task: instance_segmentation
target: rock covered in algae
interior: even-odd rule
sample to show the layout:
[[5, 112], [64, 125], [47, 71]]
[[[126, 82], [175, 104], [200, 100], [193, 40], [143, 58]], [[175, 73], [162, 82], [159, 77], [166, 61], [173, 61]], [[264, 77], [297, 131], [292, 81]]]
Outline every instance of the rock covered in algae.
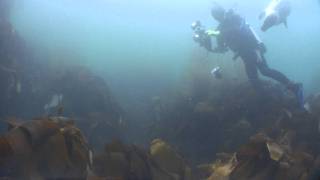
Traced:
[[191, 169], [187, 166], [183, 160], [176, 152], [172, 150], [170, 146], [163, 141], [158, 139], [153, 141], [150, 149], [150, 155], [149, 153], [134, 145], [125, 145], [119, 141], [114, 141], [111, 143], [106, 145], [105, 151], [94, 157], [93, 166], [93, 174], [92, 178], [127, 179], [137, 179], [170, 180], [180, 180], [184, 179], [188, 180], [192, 179], [191, 174]]
[[225, 159], [218, 159], [211, 167], [213, 172], [211, 176], [207, 179], [210, 180], [227, 180], [229, 177], [231, 173], [232, 173], [238, 162], [235, 154], [234, 154]]
[[295, 180], [320, 179], [319, 157], [320, 152], [319, 147], [319, 143], [312, 140], [318, 138], [317, 128], [312, 127], [317, 124], [313, 117], [307, 114], [298, 114], [293, 112], [291, 118], [285, 118], [284, 122], [275, 124], [272, 128], [268, 128], [261, 130], [255, 135], [249, 138], [249, 142], [243, 145], [236, 151], [234, 160], [232, 161], [232, 156], [225, 153], [217, 154], [215, 163], [198, 166], [198, 171], [201, 171], [200, 179], [225, 180], [223, 179], [234, 180]]
[[186, 161], [168, 144], [164, 141], [160, 139], [156, 139], [151, 142], [150, 151], [150, 153], [152, 158], [158, 165], [164, 169], [169, 172], [177, 175], [179, 180], [180, 179], [184, 179], [188, 180], [192, 179], [192, 175], [190, 167], [188, 167]]
[[[62, 123], [59, 123], [46, 118], [40, 118], [33, 120], [19, 123], [19, 125], [10, 129], [2, 138], [7, 141], [12, 150], [11, 156], [7, 159], [7, 163], [14, 161], [18, 164], [6, 168], [10, 169], [9, 176], [26, 179], [45, 179], [70, 178], [85, 179], [87, 174], [86, 169], [89, 164], [89, 150], [86, 141], [79, 130], [75, 127], [70, 125], [66, 126]], [[2, 143], [0, 149], [6, 149], [5, 143]]]
[[271, 159], [275, 161], [279, 161], [283, 156], [284, 155], [284, 151], [277, 143], [273, 142], [267, 142], [267, 144], [266, 142], [267, 146], [270, 156]]
[[[218, 89], [212, 88], [207, 96], [199, 98], [192, 94], [185, 96], [177, 97], [175, 102], [171, 104], [172, 110], [168, 114], [162, 115], [163, 119], [156, 126], [153, 130], [153, 137], [161, 137], [167, 139], [179, 149], [183, 155], [190, 159], [197, 164], [208, 163], [208, 159], [214, 159], [217, 152], [233, 152], [237, 150], [239, 146], [247, 142], [249, 138], [261, 129], [272, 126], [281, 117], [283, 113], [282, 109], [287, 109], [292, 112], [291, 103], [293, 101], [292, 97], [280, 86], [271, 82], [262, 81], [266, 93], [262, 96], [255, 92], [250, 83], [226, 84]], [[209, 87], [196, 86], [200, 89]]]
[[114, 141], [109, 144], [107, 144], [104, 151], [100, 154], [95, 156], [93, 160], [93, 171], [96, 176], [101, 178], [112, 179], [152, 179], [152, 173], [150, 165], [150, 159], [147, 153], [141, 149], [133, 145], [131, 146], [125, 145], [119, 141]]
[[238, 164], [231, 174], [230, 179], [241, 180], [249, 179], [266, 180], [272, 179], [279, 180], [303, 179], [308, 176], [309, 170], [312, 166], [313, 157], [309, 154], [304, 152], [295, 152], [290, 149], [287, 149], [285, 145], [281, 143], [280, 139], [284, 139], [280, 137], [276, 141], [271, 139], [272, 138], [253, 138], [249, 143], [245, 145], [237, 152], [237, 156], [239, 160]]

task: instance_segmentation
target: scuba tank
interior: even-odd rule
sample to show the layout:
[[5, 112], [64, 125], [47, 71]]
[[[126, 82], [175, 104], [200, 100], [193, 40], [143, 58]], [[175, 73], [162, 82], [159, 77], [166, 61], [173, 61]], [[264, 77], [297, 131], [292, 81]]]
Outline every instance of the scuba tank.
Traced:
[[252, 45], [256, 48], [263, 54], [267, 51], [265, 46], [261, 39], [260, 38], [249, 24], [245, 22], [242, 28], [244, 28], [248, 39]]

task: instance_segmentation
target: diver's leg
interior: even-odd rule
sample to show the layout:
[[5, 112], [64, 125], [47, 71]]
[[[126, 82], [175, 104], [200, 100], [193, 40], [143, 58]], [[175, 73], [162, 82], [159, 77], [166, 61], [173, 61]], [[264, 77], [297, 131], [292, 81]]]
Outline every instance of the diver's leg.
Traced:
[[270, 68], [269, 67], [263, 55], [259, 56], [257, 53], [257, 66], [259, 69], [262, 75], [266, 76], [278, 81], [283, 84], [287, 86], [290, 84], [290, 81], [285, 75], [278, 71]]
[[297, 98], [299, 105], [299, 106], [303, 107], [304, 100], [303, 93], [303, 88], [301, 83], [295, 83], [289, 80], [285, 75], [278, 71], [270, 68], [268, 66], [266, 60], [262, 54], [260, 57], [258, 53], [256, 57], [261, 58], [260, 61], [257, 61], [257, 66], [262, 74], [271, 78], [278, 81], [286, 86], [289, 90], [293, 92]]
[[253, 53], [247, 52], [249, 53], [244, 53], [240, 55], [243, 61], [245, 67], [246, 73], [248, 77], [249, 80], [252, 84], [256, 90], [260, 90], [262, 89], [262, 85], [260, 80], [258, 76], [258, 73], [256, 61], [255, 57]]

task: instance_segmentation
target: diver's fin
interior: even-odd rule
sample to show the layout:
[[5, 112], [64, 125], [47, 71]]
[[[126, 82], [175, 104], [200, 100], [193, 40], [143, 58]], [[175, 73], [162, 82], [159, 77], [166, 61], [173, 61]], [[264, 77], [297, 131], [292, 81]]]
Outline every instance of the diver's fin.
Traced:
[[285, 19], [283, 23], [286, 28], [288, 28], [287, 21], [287, 19]]
[[259, 16], [259, 20], [260, 20], [264, 18], [266, 14], [264, 10]]

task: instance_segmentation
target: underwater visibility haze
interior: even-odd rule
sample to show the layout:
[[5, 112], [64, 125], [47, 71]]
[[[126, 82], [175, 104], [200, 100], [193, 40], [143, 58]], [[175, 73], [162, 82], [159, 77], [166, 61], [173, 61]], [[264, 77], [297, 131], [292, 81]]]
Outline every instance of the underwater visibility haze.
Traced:
[[[152, 83], [152, 87], [144, 87], [144, 92], [153, 91], [160, 93], [162, 88], [175, 85], [176, 79], [185, 69], [188, 59], [197, 46], [192, 40], [192, 32], [189, 25], [195, 20], [201, 20], [209, 28], [214, 28], [217, 24], [210, 15], [210, 9], [213, 1], [149, 1], [139, 0], [134, 2], [130, 1], [97, 0], [91, 1], [33, 0], [24, 0], [16, 2], [12, 14], [12, 21], [19, 32], [25, 39], [36, 47], [43, 48], [42, 53], [59, 53], [59, 51], [70, 51], [82, 57], [74, 63], [81, 63], [89, 66], [109, 78], [112, 84], [111, 88], [127, 89], [127, 93], [141, 91], [140, 85]], [[312, 91], [313, 85], [312, 77], [316, 76], [319, 66], [317, 52], [319, 41], [319, 7], [316, 1], [311, 0], [305, 1], [292, 0], [292, 12], [288, 19], [288, 29], [280, 26], [273, 29], [269, 32], [263, 33], [259, 30], [262, 22], [257, 18], [270, 1], [266, 0], [257, 2], [246, 0], [244, 1], [226, 1], [218, 2], [227, 8], [235, 8], [240, 14], [246, 18], [248, 23], [252, 25], [268, 48], [268, 61], [271, 66], [282, 71], [294, 80], [304, 82], [307, 91]]]
[[[320, 162], [319, 124], [320, 118], [320, 0], [188, 0], [0, 0], [0, 7], [0, 112], [1, 128], [0, 145], [0, 178], [53, 179], [65, 178], [92, 179], [98, 178], [125, 179], [169, 179], [248, 179], [253, 177], [258, 180], [320, 178]], [[220, 17], [213, 17], [211, 11], [214, 6], [225, 8], [223, 19], [243, 17], [257, 36], [259, 48], [252, 50], [255, 62], [253, 75], [259, 69], [261, 87], [257, 88], [249, 68], [250, 52], [233, 49], [226, 37], [229, 32], [225, 22], [218, 22]], [[271, 14], [260, 15], [271, 2], [289, 1], [290, 5], [283, 9], [274, 8]], [[203, 44], [199, 33], [205, 34], [206, 42], [212, 41], [212, 49]], [[221, 36], [230, 51], [222, 53], [225, 47], [219, 46]], [[271, 28], [261, 31], [263, 23], [272, 23]], [[282, 84], [265, 76], [267, 75], [287, 82]], [[240, 49], [249, 45], [240, 41]], [[231, 40], [241, 39], [233, 33]], [[264, 60], [277, 72], [269, 69]], [[249, 27], [244, 22], [240, 27]], [[286, 80], [281, 73], [291, 79]]]

